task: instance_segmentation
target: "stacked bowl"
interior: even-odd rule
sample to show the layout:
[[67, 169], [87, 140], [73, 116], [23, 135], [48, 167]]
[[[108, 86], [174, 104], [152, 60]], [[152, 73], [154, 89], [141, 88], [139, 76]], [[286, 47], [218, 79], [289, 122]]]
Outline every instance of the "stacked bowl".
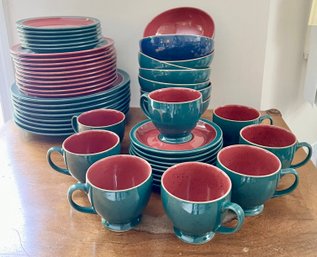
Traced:
[[141, 94], [152, 92], [153, 90], [170, 87], [184, 87], [199, 90], [203, 95], [204, 108], [207, 109], [209, 104], [212, 86], [210, 80], [210, 75], [211, 71], [210, 67], [214, 54], [214, 24], [213, 20], [208, 14], [201, 10], [189, 7], [182, 7], [169, 10], [158, 15], [147, 25], [144, 31], [143, 37], [140, 41], [140, 50], [138, 55], [139, 65], [139, 81]]
[[99, 108], [111, 108], [127, 113], [129, 109], [130, 98], [129, 75], [116, 67], [116, 52], [113, 39], [101, 36], [100, 22], [96, 19], [88, 17], [72, 17], [48, 17], [24, 19], [17, 22], [17, 28], [21, 42], [11, 48], [11, 55], [14, 62], [16, 73], [16, 82], [11, 88], [14, 111], [14, 119], [17, 125], [31, 133], [55, 136], [67, 136], [73, 132], [70, 121], [72, 116], [88, 110]]
[[215, 163], [217, 153], [222, 147], [223, 142], [221, 129], [213, 122], [200, 118], [203, 111], [203, 107], [202, 94], [196, 90], [185, 88], [173, 88], [175, 87], [156, 90], [141, 96], [141, 108], [150, 120], [143, 121], [135, 125], [130, 132], [130, 146], [129, 153], [140, 157], [146, 160], [151, 164], [153, 171], [153, 186], [155, 190], [159, 190], [161, 181], [161, 177], [166, 170], [175, 164], [183, 162], [196, 161], [208, 163], [212, 164]]

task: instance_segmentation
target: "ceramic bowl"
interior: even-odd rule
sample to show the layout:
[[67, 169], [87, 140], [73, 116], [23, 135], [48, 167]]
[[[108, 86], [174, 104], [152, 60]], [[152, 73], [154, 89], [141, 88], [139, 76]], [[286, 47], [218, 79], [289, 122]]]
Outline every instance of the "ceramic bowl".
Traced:
[[151, 80], [167, 83], [183, 84], [191, 84], [200, 83], [204, 82], [208, 80], [211, 72], [210, 68], [203, 69], [187, 70], [179, 70], [157, 69], [153, 69], [139, 68], [139, 75], [144, 78]]
[[208, 37], [201, 36], [195, 35], [158, 35], [144, 38], [140, 40], [140, 46], [141, 52], [151, 57], [161, 60], [167, 61], [171, 61], [191, 59], [202, 57], [207, 55], [211, 53], [214, 47], [214, 40]]
[[195, 69], [205, 68], [209, 67], [213, 60], [214, 56], [214, 51], [211, 51], [213, 52], [205, 56], [193, 59], [182, 60], [176, 61], [166, 61], [168, 64], [184, 67]]

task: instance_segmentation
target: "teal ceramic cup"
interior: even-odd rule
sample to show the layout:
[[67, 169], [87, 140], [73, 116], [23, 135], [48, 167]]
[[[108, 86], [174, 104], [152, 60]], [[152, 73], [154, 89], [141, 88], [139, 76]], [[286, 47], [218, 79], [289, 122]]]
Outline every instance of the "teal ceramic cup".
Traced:
[[153, 91], [154, 92], [143, 94], [140, 99], [140, 104], [141, 108], [147, 117], [151, 119], [154, 125], [160, 131], [160, 140], [170, 143], [182, 143], [190, 141], [192, 137], [191, 132], [195, 127], [202, 114], [202, 94], [196, 90], [185, 88], [167, 88]]
[[[199, 162], [188, 162], [174, 165], [166, 170], [163, 174], [161, 180], [161, 197], [164, 209], [168, 217], [173, 223], [175, 233], [178, 238], [187, 243], [196, 244], [206, 243], [214, 237], [215, 233], [221, 233], [228, 234], [236, 232], [240, 229], [244, 221], [244, 213], [241, 207], [237, 204], [231, 202], [231, 189], [232, 185], [229, 177], [222, 171], [218, 168], [212, 165]], [[237, 223], [235, 227], [227, 227], [221, 224], [228, 210], [234, 212], [237, 218]]]
[[[243, 209], [246, 216], [254, 216], [259, 214], [263, 211], [265, 202], [272, 198], [283, 196], [290, 193], [295, 190], [298, 184], [298, 174], [293, 168], [281, 169], [281, 161], [272, 153], [264, 149], [254, 146], [237, 144], [239, 145], [228, 146], [219, 151], [217, 158], [217, 166], [229, 175], [232, 182], [232, 201], [240, 205]], [[290, 174], [296, 178], [291, 186], [278, 192], [277, 187], [280, 180], [280, 176]]]
[[75, 132], [80, 132], [88, 130], [107, 130], [111, 131], [115, 133], [119, 136], [121, 141], [123, 140], [125, 128], [125, 114], [117, 110], [111, 109], [96, 109], [82, 113], [78, 116], [73, 116], [71, 122], [73, 128]]
[[[311, 145], [306, 142], [298, 142], [295, 135], [289, 131], [283, 128], [274, 125], [270, 126], [266, 125], [251, 125], [244, 128], [240, 131], [240, 143], [245, 144], [254, 145], [265, 149], [271, 152], [277, 156], [280, 160], [282, 164], [282, 168], [298, 168], [306, 164], [310, 160], [312, 153], [312, 149]], [[293, 159], [296, 151], [303, 147], [307, 148], [307, 153], [305, 158], [297, 163], [292, 164]]]
[[[50, 148], [47, 153], [47, 159], [50, 166], [55, 170], [60, 173], [73, 176], [76, 179], [81, 182], [85, 182], [86, 177], [86, 173], [88, 169], [92, 164], [101, 159], [108, 156], [118, 154], [120, 153], [120, 139], [118, 135], [113, 132], [109, 131], [101, 130], [89, 130], [74, 134], [70, 136], [63, 142], [62, 147], [56, 146]], [[63, 156], [66, 165], [66, 169], [60, 167], [54, 163], [52, 159], [52, 154], [56, 152]]]
[[[96, 213], [101, 217], [103, 226], [111, 231], [121, 232], [129, 230], [136, 226], [141, 220], [142, 213], [150, 198], [152, 185], [152, 170], [150, 164], [144, 160], [138, 157], [129, 155], [115, 155], [100, 160], [92, 165], [88, 170], [86, 176], [86, 183], [78, 183], [71, 186], [68, 191], [68, 200], [71, 206], [78, 211], [86, 213]], [[73, 198], [73, 194], [77, 189], [86, 193], [91, 204], [90, 206], [81, 206], [74, 202]]]
[[232, 145], [239, 143], [240, 130], [244, 127], [253, 124], [257, 124], [262, 123], [265, 119], [269, 120], [270, 124], [274, 124], [271, 116], [266, 114], [267, 115], [262, 115], [259, 111], [251, 107], [240, 105], [226, 105], [215, 108], [213, 112], [212, 121], [218, 125], [222, 129], [223, 133], [224, 146]]

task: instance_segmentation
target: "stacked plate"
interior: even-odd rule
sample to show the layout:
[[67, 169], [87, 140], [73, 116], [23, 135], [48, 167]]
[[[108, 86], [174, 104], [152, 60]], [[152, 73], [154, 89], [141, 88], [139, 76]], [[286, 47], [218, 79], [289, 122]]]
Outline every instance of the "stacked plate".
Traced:
[[196, 161], [214, 164], [216, 160], [217, 153], [222, 147], [223, 141], [221, 129], [214, 123], [205, 119], [201, 119], [198, 123], [196, 127], [192, 132], [193, 137], [192, 140], [186, 143], [178, 144], [171, 144], [162, 142], [159, 138], [159, 132], [150, 120], [143, 121], [134, 126], [130, 132], [130, 148], [129, 150], [130, 154], [138, 156], [146, 160], [151, 164], [153, 171], [153, 190], [159, 190], [161, 177], [165, 170], [171, 166], [178, 163], [192, 161]]
[[14, 108], [14, 119], [17, 125], [27, 131], [36, 134], [51, 136], [67, 136], [74, 133], [70, 121], [72, 116], [89, 110], [101, 108], [109, 108], [119, 110], [125, 113], [129, 112], [130, 94], [130, 82], [129, 75], [125, 72], [121, 70], [118, 70], [118, 76], [111, 88], [92, 94], [74, 97], [52, 98], [40, 98], [27, 95], [21, 92], [15, 84], [11, 87], [12, 101]]
[[102, 38], [101, 35], [100, 23], [98, 19], [87, 17], [79, 17], [71, 16], [69, 17], [44, 17], [24, 19], [16, 22], [17, 29], [22, 47], [26, 48], [38, 53], [57, 52], [65, 52], [76, 51], [93, 48], [99, 43]]
[[211, 89], [210, 76], [211, 70], [210, 65], [213, 59], [214, 53], [214, 34], [215, 26], [212, 18], [205, 12], [196, 8], [184, 7], [169, 10], [158, 15], [147, 25], [144, 31], [143, 37], [140, 41], [139, 62], [139, 82], [141, 89], [141, 94], [153, 91], [157, 89], [169, 87], [185, 87], [204, 91], [203, 96], [204, 108], [207, 109], [210, 101]]

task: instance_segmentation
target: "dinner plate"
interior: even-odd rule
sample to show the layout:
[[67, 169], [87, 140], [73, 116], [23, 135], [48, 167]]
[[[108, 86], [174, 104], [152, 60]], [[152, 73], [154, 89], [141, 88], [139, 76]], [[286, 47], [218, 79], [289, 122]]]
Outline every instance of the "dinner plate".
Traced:
[[20, 44], [21, 42], [22, 47], [29, 48], [35, 47], [36, 48], [49, 47], [53, 48], [54, 47], [74, 47], [79, 46], [85, 44], [90, 44], [94, 43], [97, 44], [102, 38], [95, 37], [90, 39], [85, 39], [78, 41], [69, 41], [55, 42], [49, 41], [45, 42], [41, 41], [35, 41], [20, 39]]
[[64, 44], [68, 43], [73, 44], [85, 42], [87, 42], [100, 39], [98, 34], [94, 33], [91, 35], [80, 37], [74, 37], [60, 38], [52, 37], [46, 38], [48, 37], [41, 38], [29, 36], [25, 36], [24, 34], [19, 34], [20, 40], [20, 42], [31, 44], [43, 44], [47, 45], [54, 44]]

